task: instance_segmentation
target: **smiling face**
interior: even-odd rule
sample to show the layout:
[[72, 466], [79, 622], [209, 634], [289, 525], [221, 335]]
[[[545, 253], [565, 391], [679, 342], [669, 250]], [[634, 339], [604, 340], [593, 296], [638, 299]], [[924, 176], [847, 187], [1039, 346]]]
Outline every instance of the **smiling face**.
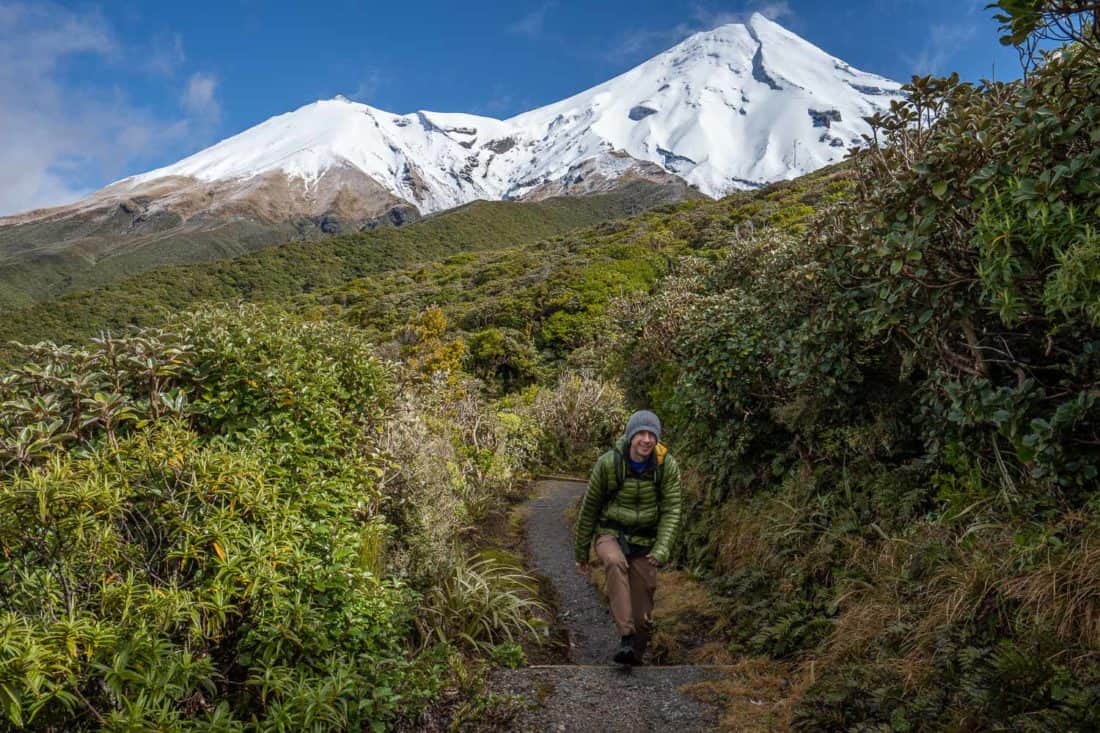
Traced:
[[646, 430], [642, 430], [637, 433], [631, 438], [630, 445], [630, 455], [632, 460], [639, 462], [647, 460], [655, 447], [657, 443], [657, 436], [653, 433]]

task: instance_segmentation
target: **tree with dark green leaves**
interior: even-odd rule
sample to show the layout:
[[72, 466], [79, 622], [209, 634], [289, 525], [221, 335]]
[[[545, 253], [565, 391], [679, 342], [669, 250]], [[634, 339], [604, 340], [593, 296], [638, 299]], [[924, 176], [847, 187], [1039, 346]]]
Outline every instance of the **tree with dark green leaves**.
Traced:
[[1100, 53], [1100, 3], [1095, 0], [998, 0], [986, 6], [997, 11], [995, 17], [1003, 34], [1000, 38], [1001, 44], [1016, 46], [1020, 51], [1022, 61], [1027, 69], [1036, 62], [1036, 51], [1041, 43], [1051, 42], [1060, 46], [1067, 43], [1077, 43], [1093, 53]]

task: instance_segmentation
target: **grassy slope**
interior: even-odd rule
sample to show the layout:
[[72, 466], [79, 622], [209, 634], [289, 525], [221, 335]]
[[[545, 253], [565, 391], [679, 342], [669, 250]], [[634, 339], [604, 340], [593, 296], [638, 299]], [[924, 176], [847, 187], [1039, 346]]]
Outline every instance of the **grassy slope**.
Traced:
[[0, 324], [0, 341], [74, 340], [101, 330], [157, 322], [165, 311], [178, 311], [201, 301], [266, 300], [282, 299], [334, 286], [365, 275], [466, 250], [492, 249], [534, 242], [572, 229], [634, 213], [667, 200], [667, 192], [646, 183], [635, 183], [610, 194], [589, 197], [553, 199], [541, 202], [476, 202], [401, 228], [338, 236], [318, 242], [299, 242], [264, 249], [240, 258], [193, 265], [161, 267], [99, 289], [80, 292], [8, 313]]
[[[212, 231], [172, 232], [122, 238], [114, 236], [115, 243], [120, 249], [104, 257], [83, 247], [57, 251], [37, 251], [31, 259], [14, 254], [10, 260], [0, 265], [0, 310], [11, 310], [58, 297], [68, 292], [100, 287], [159, 266], [191, 264], [225, 258], [234, 258], [276, 243], [301, 238], [295, 227], [289, 224], [273, 225], [243, 221], [227, 223]], [[6, 233], [10, 239], [17, 233], [0, 232], [0, 241]]]
[[469, 251], [356, 279], [299, 297], [295, 303], [318, 316], [346, 319], [367, 330], [371, 337], [381, 341], [395, 334], [418, 313], [433, 305], [441, 307], [453, 329], [468, 333], [493, 327], [520, 331], [536, 346], [561, 357], [590, 337], [611, 298], [650, 289], [669, 269], [677, 255], [719, 256], [726, 238], [737, 231], [773, 226], [797, 232], [823, 199], [833, 199], [849, 189], [850, 179], [843, 167], [828, 169], [792, 182], [783, 182], [759, 191], [738, 193], [717, 201], [696, 201], [658, 208], [631, 218], [575, 230], [535, 244], [483, 251]]

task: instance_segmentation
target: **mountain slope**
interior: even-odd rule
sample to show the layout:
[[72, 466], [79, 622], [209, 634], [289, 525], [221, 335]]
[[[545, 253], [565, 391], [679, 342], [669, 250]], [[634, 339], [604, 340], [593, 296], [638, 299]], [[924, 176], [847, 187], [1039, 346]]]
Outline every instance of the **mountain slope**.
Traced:
[[75, 204], [0, 219], [0, 307], [11, 307], [165, 264], [191, 262], [236, 255], [268, 244], [405, 222], [475, 200], [528, 199], [607, 192], [634, 180], [665, 189], [669, 199], [692, 197], [692, 189], [712, 197], [798, 176], [840, 159], [869, 129], [863, 118], [887, 107], [899, 94], [896, 82], [858, 71], [758, 14], [744, 24], [731, 24], [698, 34], [621, 75], [574, 96], [506, 120], [467, 114], [422, 111], [401, 115], [339, 98], [315, 102], [264, 122], [170, 166], [121, 180]]
[[335, 171], [359, 170], [391, 195], [427, 214], [476, 199], [519, 198], [568, 176], [581, 162], [613, 178], [639, 170], [676, 175], [711, 197], [800, 175], [836, 161], [870, 129], [862, 118], [887, 108], [889, 100], [899, 96], [897, 83], [853, 68], [757, 13], [746, 24], [731, 24], [700, 33], [619, 76], [569, 98], [503, 121], [476, 115], [422, 111], [401, 116], [339, 97], [317, 102], [272, 119], [172, 165], [115, 183], [102, 193], [137, 192], [158, 181], [180, 178], [206, 182], [249, 179], [278, 172], [310, 191]]
[[399, 266], [461, 252], [518, 246], [557, 236], [576, 228], [599, 224], [667, 202], [666, 191], [637, 180], [612, 193], [532, 202], [474, 202], [401, 228], [387, 227], [368, 232], [342, 235], [315, 242], [298, 242], [266, 248], [232, 260], [159, 267], [94, 290], [71, 293], [56, 299], [8, 312], [0, 320], [0, 355], [9, 341], [34, 342], [46, 339], [62, 342], [85, 338], [106, 329], [118, 330], [158, 322], [165, 313], [190, 308], [203, 301], [282, 301], [291, 297], [334, 287]]

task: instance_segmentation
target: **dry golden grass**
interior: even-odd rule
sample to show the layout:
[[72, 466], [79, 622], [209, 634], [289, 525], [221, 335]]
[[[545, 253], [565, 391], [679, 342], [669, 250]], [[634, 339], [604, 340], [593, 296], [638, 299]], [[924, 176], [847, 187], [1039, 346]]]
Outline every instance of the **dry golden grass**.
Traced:
[[505, 524], [504, 535], [502, 539], [505, 546], [518, 551], [522, 551], [526, 540], [526, 527], [532, 512], [530, 505], [526, 504], [517, 504], [509, 509]]
[[824, 658], [833, 663], [860, 658], [868, 654], [875, 641], [884, 634], [889, 626], [901, 617], [903, 609], [891, 600], [885, 600], [875, 597], [877, 589], [872, 589], [865, 593], [853, 598], [837, 617], [827, 642]]
[[764, 658], [743, 658], [726, 671], [721, 679], [686, 685], [680, 688], [682, 692], [698, 700], [715, 705], [721, 709], [718, 730], [751, 733], [789, 730], [793, 707], [806, 687], [799, 672], [793, 666]]
[[712, 641], [719, 636], [716, 630], [722, 619], [721, 609], [705, 585], [691, 577], [688, 573], [677, 570], [660, 572], [654, 602], [654, 632], [651, 643], [653, 659], [661, 663], [728, 663], [731, 659], [723, 643]]
[[1001, 610], [997, 599], [997, 587], [1004, 577], [1003, 563], [1011, 558], [1010, 546], [1011, 536], [1003, 528], [990, 526], [986, 532], [973, 532], [966, 543], [956, 543], [952, 555], [943, 559], [927, 579], [921, 583], [921, 605], [915, 610], [920, 617], [909, 636], [908, 645], [918, 654], [927, 651], [945, 628], [966, 620], [973, 620]]
[[[903, 567], [907, 559], [910, 543], [903, 540], [889, 539], [882, 542], [870, 543], [862, 539], [853, 539], [849, 541], [850, 564], [855, 576], [868, 579], [853, 579], [840, 583], [837, 604], [839, 612], [823, 651], [813, 662], [817, 669], [828, 669], [847, 662], [864, 660], [874, 655], [874, 645], [895, 626], [912, 617], [913, 611], [903, 593], [903, 585], [909, 582], [902, 578]], [[907, 656], [891, 659], [890, 663], [910, 686], [918, 684], [925, 679], [932, 669], [931, 656], [915, 646]]]
[[575, 526], [577, 517], [579, 513], [583, 497], [581, 496], [567, 506], [564, 515], [565, 521], [571, 526]]
[[734, 573], [744, 568], [758, 566], [762, 560], [772, 554], [772, 548], [767, 540], [766, 528], [761, 516], [743, 502], [730, 501], [723, 508], [717, 535], [716, 554], [716, 565], [724, 573]]
[[870, 543], [861, 538], [847, 540], [850, 567], [853, 577], [838, 584], [839, 595], [836, 604], [840, 611], [828, 642], [826, 658], [834, 663], [865, 655], [874, 641], [892, 624], [900, 620], [904, 613], [902, 600], [898, 595], [898, 585], [904, 550], [894, 541]]
[[[815, 671], [829, 669], [848, 662], [861, 663], [876, 657], [875, 644], [887, 634], [892, 626], [902, 621], [910, 610], [885, 588], [873, 585], [864, 593], [852, 597], [836, 620], [822, 654], [814, 660]], [[923, 645], [914, 643], [903, 656], [878, 657], [880, 662], [888, 664], [904, 680], [906, 687], [911, 689], [925, 682], [934, 669], [931, 650]]]
[[1005, 597], [1019, 601], [1035, 622], [1051, 628], [1064, 640], [1093, 651], [1100, 650], [1100, 537], [1093, 533], [1088, 533], [1077, 542], [1048, 556], [1045, 562], [1032, 571], [1002, 580], [997, 588]]

